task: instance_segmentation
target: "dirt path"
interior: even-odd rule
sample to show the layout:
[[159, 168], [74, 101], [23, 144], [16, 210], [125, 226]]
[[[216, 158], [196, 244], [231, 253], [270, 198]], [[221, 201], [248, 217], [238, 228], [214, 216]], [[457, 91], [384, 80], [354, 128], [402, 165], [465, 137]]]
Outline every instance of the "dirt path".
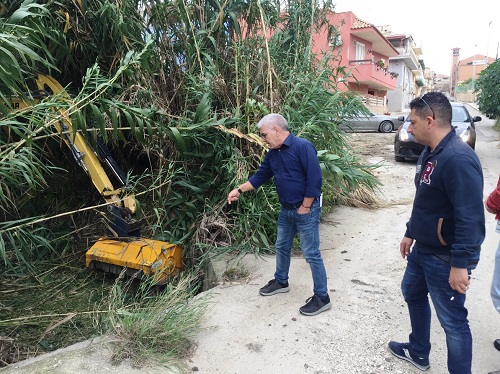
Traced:
[[[185, 363], [186, 372], [235, 374], [258, 373], [317, 374], [336, 373], [421, 373], [408, 364], [392, 357], [386, 349], [386, 342], [392, 339], [407, 339], [409, 324], [406, 306], [400, 293], [400, 283], [405, 266], [398, 249], [410, 211], [414, 190], [412, 183], [415, 164], [394, 162], [392, 144], [395, 134], [353, 134], [351, 140], [369, 162], [385, 161], [376, 173], [383, 183], [378, 195], [387, 207], [376, 210], [368, 210], [346, 207], [337, 207], [323, 219], [321, 226], [321, 249], [328, 273], [330, 294], [333, 305], [331, 310], [314, 317], [301, 316], [298, 309], [313, 292], [309, 267], [302, 258], [293, 258], [290, 275], [291, 292], [270, 297], [260, 297], [257, 290], [272, 277], [274, 272], [274, 257], [258, 259], [248, 257], [241, 259], [239, 263], [217, 263], [219, 272], [228, 267], [245, 266], [252, 273], [247, 281], [231, 284], [222, 284], [208, 292], [212, 302], [202, 329], [197, 338], [197, 350]], [[500, 317], [493, 308], [489, 295], [494, 253], [499, 239], [495, 233], [493, 217], [487, 216], [487, 238], [483, 245], [482, 258], [473, 276], [467, 301], [474, 340], [473, 373], [484, 373], [500, 369], [500, 354], [492, 345], [493, 340], [500, 337]], [[34, 364], [7, 369], [4, 373], [86, 373], [98, 370], [103, 373], [170, 373], [164, 369], [133, 369], [126, 363], [116, 367], [110, 366], [108, 352], [98, 344], [86, 348], [56, 354], [40, 359]], [[493, 121], [484, 118], [478, 125], [478, 143], [476, 149], [482, 161], [485, 177], [485, 194], [494, 188], [499, 173], [500, 157], [498, 138], [491, 128]], [[431, 363], [430, 374], [446, 373], [446, 351], [444, 335], [434, 314], [433, 318]]]

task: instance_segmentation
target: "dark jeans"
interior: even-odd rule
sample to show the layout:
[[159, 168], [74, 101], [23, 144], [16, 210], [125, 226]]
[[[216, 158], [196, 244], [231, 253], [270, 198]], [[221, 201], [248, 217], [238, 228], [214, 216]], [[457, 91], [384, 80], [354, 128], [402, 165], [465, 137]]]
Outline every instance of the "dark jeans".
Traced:
[[431, 348], [430, 339], [431, 312], [428, 297], [429, 293], [441, 325], [445, 331], [448, 354], [448, 371], [453, 374], [470, 374], [472, 361], [472, 337], [467, 317], [468, 313], [464, 305], [466, 297], [450, 288], [449, 282], [450, 264], [433, 255], [420, 253], [414, 248], [407, 259], [407, 265], [401, 286], [404, 298], [408, 306], [412, 330], [409, 338], [411, 354], [421, 357], [428, 357]]

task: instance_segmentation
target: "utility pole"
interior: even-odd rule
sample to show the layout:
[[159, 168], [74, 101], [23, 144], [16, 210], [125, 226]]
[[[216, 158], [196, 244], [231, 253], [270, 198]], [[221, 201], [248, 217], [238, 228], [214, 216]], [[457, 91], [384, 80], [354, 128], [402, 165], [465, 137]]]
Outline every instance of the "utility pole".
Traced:
[[488, 54], [489, 46], [490, 28], [492, 21], [490, 21], [488, 25], [488, 32], [487, 41], [486, 58], [486, 68], [489, 64], [489, 58]]
[[476, 61], [475, 63], [476, 54], [477, 44], [476, 44], [474, 49], [474, 53], [472, 65], [472, 84], [473, 90], [475, 87], [475, 71]]
[[476, 61], [475, 63], [477, 45], [476, 43], [474, 50], [474, 53], [472, 71], [472, 84], [473, 102], [477, 101], [476, 100], [475, 87], [475, 71]]
[[457, 82], [458, 80], [458, 67], [460, 51], [460, 48], [453, 48], [452, 51], [452, 62], [450, 78], [450, 88], [449, 86], [450, 97], [454, 97], [455, 95]]

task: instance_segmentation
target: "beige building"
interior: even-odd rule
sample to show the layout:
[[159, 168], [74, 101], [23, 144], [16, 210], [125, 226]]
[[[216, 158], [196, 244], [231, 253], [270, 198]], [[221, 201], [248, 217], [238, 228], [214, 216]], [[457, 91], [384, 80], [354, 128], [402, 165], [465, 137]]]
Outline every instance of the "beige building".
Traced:
[[398, 52], [397, 56], [390, 57], [389, 62], [389, 71], [396, 76], [397, 80], [395, 88], [387, 93], [389, 112], [401, 112], [407, 109], [411, 100], [420, 95], [428, 90], [428, 78], [433, 74], [425, 66], [424, 62], [421, 56], [423, 54], [421, 46], [416, 43], [410, 34], [395, 34], [385, 27], [381, 27], [383, 33], [386, 38]]
[[437, 91], [442, 92], [448, 94], [450, 93], [450, 76], [437, 74], [434, 79], [434, 91]]
[[461, 60], [460, 57], [460, 48], [454, 48], [452, 51], [452, 62], [450, 78], [450, 93], [452, 97], [455, 97], [457, 85], [470, 79], [475, 80], [477, 79], [479, 75], [487, 66], [495, 61], [495, 59], [487, 56], [478, 54]]

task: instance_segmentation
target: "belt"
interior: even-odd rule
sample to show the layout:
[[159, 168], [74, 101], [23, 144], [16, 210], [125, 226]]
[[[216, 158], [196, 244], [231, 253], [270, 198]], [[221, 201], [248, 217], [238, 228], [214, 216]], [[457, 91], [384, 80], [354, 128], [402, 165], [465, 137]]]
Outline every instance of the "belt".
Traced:
[[[433, 255], [444, 261], [448, 263], [452, 262], [451, 261], [451, 255], [441, 254], [435, 254]], [[468, 265], [477, 265], [478, 263], [478, 261], [476, 260], [469, 260], [468, 263]]]
[[302, 204], [302, 202], [297, 202], [299, 203], [291, 204], [281, 203], [282, 207], [286, 209], [291, 210], [298, 209]]

